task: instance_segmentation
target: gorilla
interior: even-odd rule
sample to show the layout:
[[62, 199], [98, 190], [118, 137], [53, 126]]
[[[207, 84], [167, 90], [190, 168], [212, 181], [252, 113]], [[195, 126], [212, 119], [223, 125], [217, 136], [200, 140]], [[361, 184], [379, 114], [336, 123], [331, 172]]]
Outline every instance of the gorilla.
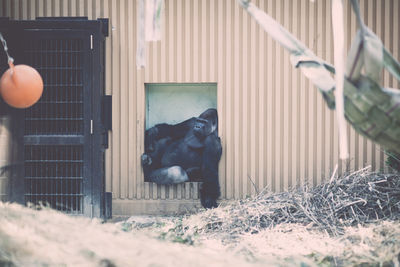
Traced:
[[141, 158], [145, 181], [160, 184], [175, 184], [190, 181], [203, 181], [200, 191], [200, 196], [202, 207], [209, 208], [217, 207], [216, 201], [220, 194], [220, 189], [218, 177], [218, 165], [222, 152], [221, 140], [218, 136], [218, 117], [216, 109], [208, 109], [198, 116], [174, 125], [170, 125], [165, 123], [156, 125], [145, 132], [145, 152]]

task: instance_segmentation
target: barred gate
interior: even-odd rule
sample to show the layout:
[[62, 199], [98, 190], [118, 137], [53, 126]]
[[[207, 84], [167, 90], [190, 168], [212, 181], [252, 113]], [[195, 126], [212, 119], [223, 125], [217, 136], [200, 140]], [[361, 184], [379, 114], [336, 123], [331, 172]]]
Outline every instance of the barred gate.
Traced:
[[108, 133], [101, 118], [102, 98], [104, 94], [104, 38], [107, 34], [107, 20], [89, 21], [85, 18], [43, 18], [33, 21], [9, 21], [11, 27], [19, 32], [20, 51], [15, 57], [15, 64], [27, 64], [37, 69], [43, 78], [44, 90], [41, 99], [34, 105], [23, 112], [23, 151], [24, 203], [46, 204], [55, 209], [71, 214], [100, 217], [109, 217], [111, 204], [106, 202], [104, 170], [104, 150]]

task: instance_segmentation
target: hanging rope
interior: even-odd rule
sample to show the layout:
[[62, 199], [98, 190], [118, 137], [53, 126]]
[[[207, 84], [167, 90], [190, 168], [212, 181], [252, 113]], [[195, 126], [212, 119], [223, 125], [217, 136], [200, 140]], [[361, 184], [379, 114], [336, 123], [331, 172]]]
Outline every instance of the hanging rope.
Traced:
[[8, 49], [6, 41], [0, 31], [0, 41], [1, 41], [4, 48], [4, 50], [6, 54], [8, 59], [8, 63], [11, 65], [13, 64], [14, 60], [9, 54], [8, 51]]
[[136, 2], [138, 6], [137, 11], [137, 41], [136, 64], [138, 69], [145, 67], [146, 61], [146, 42], [152, 41], [156, 41], [161, 40], [161, 23], [163, 14], [164, 6], [164, 0], [140, 0]]
[[332, 0], [332, 22], [334, 41], [334, 59], [336, 74], [335, 72], [336, 90], [335, 95], [336, 111], [338, 127], [339, 139], [340, 153], [340, 157], [343, 161], [349, 157], [347, 139], [346, 126], [344, 112], [344, 95], [343, 91], [344, 81], [344, 45], [343, 4], [342, 0]]

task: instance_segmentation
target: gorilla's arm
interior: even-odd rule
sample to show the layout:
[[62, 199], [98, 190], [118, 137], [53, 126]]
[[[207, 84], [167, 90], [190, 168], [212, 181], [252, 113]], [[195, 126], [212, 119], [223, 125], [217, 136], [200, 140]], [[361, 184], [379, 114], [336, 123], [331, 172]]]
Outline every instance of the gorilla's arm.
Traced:
[[189, 119], [177, 124], [173, 125], [164, 123], [156, 125], [147, 130], [146, 129], [145, 140], [145, 148], [150, 148], [154, 143], [156, 141], [163, 138], [168, 137], [172, 139], [172, 140], [176, 140], [182, 138], [186, 135], [188, 131], [192, 129], [196, 119], [194, 117], [190, 119]]
[[158, 140], [152, 144], [151, 148], [147, 147], [146, 148], [146, 152], [148, 153], [144, 153], [141, 158], [142, 164], [143, 169], [145, 178], [148, 178], [150, 173], [154, 170], [162, 167], [161, 164], [161, 158], [169, 144], [171, 144], [172, 140], [171, 138], [167, 137]]
[[218, 167], [222, 152], [222, 148], [221, 144], [220, 139], [216, 134], [210, 134], [205, 140], [205, 146], [203, 156], [203, 161], [201, 169], [203, 176], [203, 183], [200, 192], [201, 204], [206, 208], [210, 208], [217, 207], [216, 201], [220, 195], [220, 189], [218, 173]]
[[167, 123], [158, 124], [146, 130], [145, 137], [145, 153], [142, 155], [141, 160], [145, 178], [149, 178], [151, 173], [155, 170], [161, 168], [161, 159], [168, 145], [174, 141], [182, 138], [192, 129], [196, 119], [194, 117], [180, 123], [174, 125], [166, 124]]

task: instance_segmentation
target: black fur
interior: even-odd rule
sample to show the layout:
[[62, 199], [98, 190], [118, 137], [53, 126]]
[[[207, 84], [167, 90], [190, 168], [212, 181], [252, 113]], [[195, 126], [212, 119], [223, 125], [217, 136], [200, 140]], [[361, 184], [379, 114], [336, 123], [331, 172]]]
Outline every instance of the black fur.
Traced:
[[222, 148], [220, 140], [218, 136], [218, 117], [216, 109], [208, 109], [196, 118], [194, 117], [176, 125], [163, 124], [159, 124], [147, 130], [145, 140], [145, 152], [142, 156], [142, 165], [146, 181], [153, 182], [160, 184], [174, 184], [189, 181], [203, 181], [200, 191], [201, 204], [206, 208], [212, 208], [217, 206], [217, 200], [220, 195], [220, 189], [218, 177], [218, 165], [222, 152]]

